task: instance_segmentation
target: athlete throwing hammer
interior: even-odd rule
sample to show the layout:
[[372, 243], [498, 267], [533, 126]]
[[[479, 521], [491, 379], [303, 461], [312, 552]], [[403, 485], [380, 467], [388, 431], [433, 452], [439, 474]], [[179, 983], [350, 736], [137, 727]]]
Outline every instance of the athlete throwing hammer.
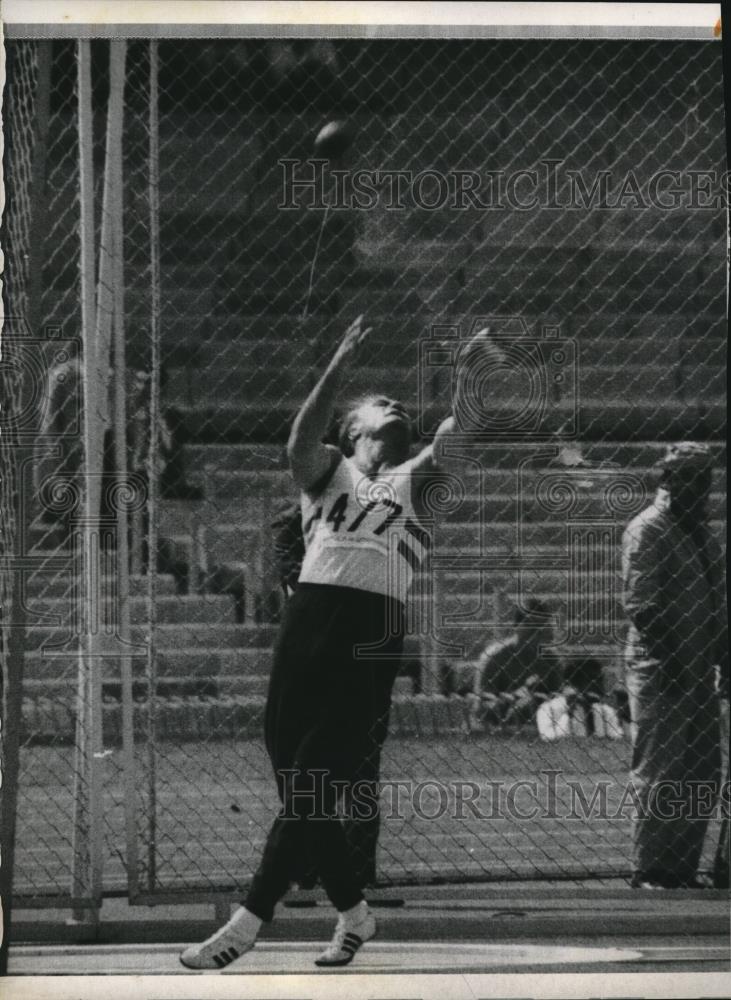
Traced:
[[[370, 332], [359, 317], [349, 326], [337, 352], [295, 419], [287, 447], [292, 475], [301, 490], [306, 551], [297, 589], [287, 604], [275, 648], [265, 716], [266, 745], [275, 772], [282, 809], [271, 828], [245, 902], [222, 928], [201, 944], [188, 947], [181, 955], [182, 964], [195, 969], [223, 968], [252, 948], [262, 923], [272, 920], [275, 905], [285, 894], [306, 856], [314, 865], [327, 895], [339, 914], [333, 940], [315, 963], [320, 966], [343, 966], [376, 931], [375, 920], [364, 899], [336, 807], [345, 792], [354, 803], [359, 772], [370, 754], [379, 753], [404, 634], [405, 601], [412, 576], [430, 542], [420, 522], [423, 489], [435, 471], [438, 440], [452, 430], [452, 416], [441, 424], [433, 443], [409, 461], [412, 427], [404, 405], [384, 396], [369, 396], [348, 412], [341, 426], [340, 449], [321, 443], [329, 426], [344, 373]], [[368, 645], [377, 656], [368, 659]]]

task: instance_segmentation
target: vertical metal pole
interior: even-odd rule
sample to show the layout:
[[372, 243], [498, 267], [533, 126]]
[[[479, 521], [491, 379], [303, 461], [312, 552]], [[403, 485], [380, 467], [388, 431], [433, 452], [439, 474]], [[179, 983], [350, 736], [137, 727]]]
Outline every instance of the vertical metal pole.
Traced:
[[425, 695], [432, 695], [439, 692], [439, 681], [440, 661], [438, 657], [439, 649], [439, 644], [437, 640], [437, 620], [443, 609], [443, 584], [442, 577], [439, 571], [435, 571], [432, 565], [428, 563], [431, 579], [427, 584], [432, 616], [428, 633], [422, 640], [427, 656], [422, 664], [420, 692]]
[[[113, 595], [105, 592], [109, 559], [105, 557], [106, 545], [102, 546], [101, 501], [101, 483], [104, 466], [105, 431], [109, 424], [109, 385], [114, 297], [113, 284], [115, 275], [114, 190], [116, 167], [121, 155], [125, 54], [124, 43], [110, 42], [110, 86], [108, 103], [99, 274], [92, 340], [93, 351], [88, 350], [85, 338], [84, 376], [87, 445], [86, 482], [87, 508], [85, 512], [84, 538], [86, 601], [87, 610], [86, 639], [87, 732], [90, 775], [89, 852], [91, 893], [97, 909], [102, 898], [103, 864], [103, 819], [104, 769], [102, 688], [105, 659], [101, 641], [106, 616], [115, 610], [112, 605]], [[83, 99], [84, 114], [92, 112], [90, 89]], [[92, 144], [90, 132], [83, 155]], [[83, 103], [80, 86], [80, 109]]]
[[96, 598], [89, 564], [95, 544], [94, 522], [98, 524], [100, 505], [99, 481], [92, 463], [98, 453], [96, 362], [95, 330], [96, 326], [95, 287], [93, 131], [90, 42], [81, 40], [77, 44], [79, 169], [80, 183], [80, 274], [83, 359], [82, 381], [83, 385], [84, 497], [84, 531], [75, 533], [74, 544], [82, 543], [84, 623], [79, 652], [74, 809], [72, 892], [75, 919], [83, 919], [90, 909], [92, 920], [99, 916], [94, 901], [94, 851], [99, 842], [95, 826], [99, 819], [94, 807], [94, 720], [95, 702], [92, 679], [98, 645], [92, 624], [97, 617]]
[[149, 117], [149, 215], [150, 237], [151, 288], [150, 338], [151, 342], [148, 473], [149, 509], [147, 566], [149, 631], [147, 645], [147, 693], [148, 697], [147, 732], [148, 785], [148, 890], [153, 893], [156, 883], [156, 855], [157, 837], [156, 814], [156, 761], [155, 738], [157, 673], [156, 667], [156, 586], [158, 545], [157, 516], [158, 451], [160, 412], [159, 389], [160, 361], [160, 248], [159, 225], [159, 126], [158, 103], [158, 46], [155, 40], [149, 42], [150, 72]]
[[[128, 470], [124, 280], [123, 147], [124, 79], [127, 43], [121, 40], [110, 42], [110, 101], [119, 106], [119, 141], [114, 146], [110, 164], [111, 198], [109, 206], [113, 247], [113, 365], [114, 377], [112, 402], [113, 415], [114, 464], [119, 483], [127, 482]], [[126, 859], [129, 897], [134, 898], [138, 891], [138, 877], [136, 787], [134, 729], [133, 672], [131, 652], [124, 649], [131, 646], [129, 515], [123, 498], [117, 513], [116, 573], [119, 607], [119, 635], [122, 645], [120, 672], [122, 695], [122, 738], [126, 844]]]

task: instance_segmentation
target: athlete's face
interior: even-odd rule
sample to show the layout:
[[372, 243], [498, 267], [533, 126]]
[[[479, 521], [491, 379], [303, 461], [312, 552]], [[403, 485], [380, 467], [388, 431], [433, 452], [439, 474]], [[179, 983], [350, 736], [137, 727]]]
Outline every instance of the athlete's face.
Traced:
[[367, 401], [359, 407], [355, 424], [356, 435], [369, 437], [375, 440], [385, 440], [395, 443], [404, 444], [408, 448], [411, 436], [411, 423], [407, 412], [403, 404], [398, 401], [384, 396], [380, 396]]

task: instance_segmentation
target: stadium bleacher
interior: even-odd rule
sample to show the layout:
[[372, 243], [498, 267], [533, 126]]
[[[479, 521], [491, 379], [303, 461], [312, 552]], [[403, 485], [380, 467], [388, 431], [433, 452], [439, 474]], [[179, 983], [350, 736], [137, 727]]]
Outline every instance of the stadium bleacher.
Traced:
[[[173, 578], [160, 574], [157, 585], [157, 652], [160, 683], [178, 683], [183, 696], [200, 678], [215, 682], [208, 696], [261, 708], [279, 603], [268, 535], [269, 512], [292, 491], [282, 449], [292, 418], [349, 319], [363, 311], [376, 329], [345, 395], [372, 388], [401, 397], [432, 428], [447, 408], [449, 371], [419, 372], [419, 344], [435, 326], [468, 325], [478, 316], [521, 316], [531, 336], [552, 323], [577, 347], [576, 392], [554, 387], [548, 406], [557, 445], [567, 422], [576, 417], [589, 479], [599, 467], [632, 474], [644, 486], [625, 502], [627, 521], [647, 497], [652, 467], [669, 439], [700, 438], [714, 443], [717, 471], [713, 497], [713, 524], [722, 532], [725, 503], [725, 285], [722, 218], [716, 212], [619, 209], [611, 212], [435, 210], [333, 212], [325, 228], [307, 319], [301, 317], [322, 212], [282, 210], [281, 157], [304, 158], [322, 117], [319, 109], [234, 113], [228, 104], [209, 116], [163, 85], [161, 132], [162, 354], [167, 376], [164, 404], [173, 415], [190, 483], [202, 490], [202, 500], [161, 500], [159, 527], [192, 567], [189, 594], [176, 594]], [[716, 136], [685, 124], [687, 105], [651, 86], [640, 109], [633, 107], [631, 80], [606, 78], [569, 95], [571, 75], [566, 68], [538, 117], [520, 77], [528, 69], [520, 52], [513, 57], [514, 84], [497, 86], [496, 74], [482, 72], [478, 52], [459, 50], [461, 70], [453, 82], [443, 67], [438, 98], [402, 65], [398, 97], [384, 99], [377, 64], [349, 84], [356, 108], [359, 88], [372, 84], [369, 113], [352, 113], [356, 160], [366, 166], [443, 170], [528, 166], [552, 156], [582, 155], [592, 171], [637, 169], [636, 135], [646, 172], [674, 163], [674, 137], [683, 128], [682, 164], [714, 161]], [[550, 517], [532, 493], [536, 478], [517, 481], [517, 448], [485, 447], [481, 460], [489, 470], [483, 498], [470, 480], [464, 504], [439, 527], [439, 552], [515, 561], [511, 568], [452, 570], [443, 581], [452, 607], [473, 608], [482, 585], [499, 621], [526, 586], [559, 610], [567, 589], [565, 516]], [[69, 615], [68, 584], [45, 581], [40, 600], [29, 581], [32, 649], [62, 641]], [[146, 357], [148, 295], [131, 281], [127, 293], [130, 358]], [[618, 611], [616, 547], [613, 564], [584, 573], [596, 600], [598, 618]], [[28, 700], [48, 682], [50, 661], [42, 650], [26, 666]], [[144, 633], [146, 580], [133, 576], [131, 604], [134, 638]], [[50, 256], [44, 278], [57, 292], [76, 279], [68, 262]], [[523, 407], [509, 378], [491, 397], [497, 413]], [[243, 606], [213, 578], [223, 565], [241, 578]], [[596, 483], [583, 490], [589, 516], [604, 515], [604, 488]], [[492, 634], [471, 625], [462, 636], [468, 659]], [[60, 659], [53, 674], [73, 698], [74, 666]], [[600, 619], [591, 640], [596, 646], [617, 646]], [[129, 204], [128, 239], [139, 237], [135, 205]], [[610, 107], [604, 96], [609, 84], [625, 97]], [[539, 121], [538, 132], [519, 126], [520, 121]], [[539, 55], [548, 73], [550, 46]], [[618, 678], [616, 647], [610, 672]], [[615, 591], [604, 601], [608, 579]]]

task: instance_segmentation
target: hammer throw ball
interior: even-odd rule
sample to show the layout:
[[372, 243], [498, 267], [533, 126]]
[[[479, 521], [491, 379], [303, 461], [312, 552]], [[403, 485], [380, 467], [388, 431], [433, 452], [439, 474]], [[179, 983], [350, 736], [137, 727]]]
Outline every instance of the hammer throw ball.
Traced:
[[314, 147], [316, 157], [323, 159], [337, 159], [345, 153], [351, 144], [352, 140], [352, 134], [346, 123], [342, 121], [332, 121], [323, 126], [315, 138]]

